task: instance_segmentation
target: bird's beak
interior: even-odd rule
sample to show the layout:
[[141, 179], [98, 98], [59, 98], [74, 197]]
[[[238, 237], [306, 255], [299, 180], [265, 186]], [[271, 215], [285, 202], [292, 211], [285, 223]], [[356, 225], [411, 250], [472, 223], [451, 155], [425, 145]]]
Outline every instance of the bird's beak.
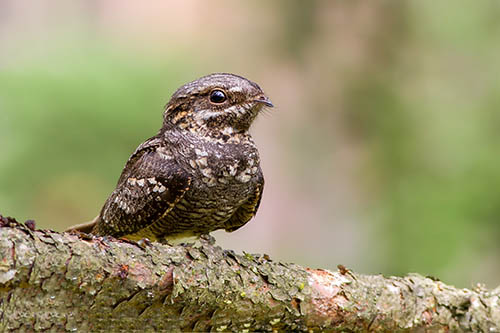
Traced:
[[262, 95], [264, 96], [260, 96], [252, 101], [263, 104], [268, 107], [274, 107], [274, 106], [267, 96], [266, 96]]

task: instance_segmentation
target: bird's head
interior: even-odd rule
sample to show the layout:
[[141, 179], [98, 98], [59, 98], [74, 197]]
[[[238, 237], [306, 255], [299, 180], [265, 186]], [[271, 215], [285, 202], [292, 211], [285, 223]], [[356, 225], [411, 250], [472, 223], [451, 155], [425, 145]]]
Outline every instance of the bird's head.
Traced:
[[273, 107], [272, 103], [257, 84], [240, 76], [223, 73], [217, 73], [208, 75], [186, 84], [179, 88], [172, 96], [166, 107], [164, 115], [164, 128], [173, 126], [196, 133], [224, 139], [234, 133], [246, 133], [259, 112], [265, 107]]

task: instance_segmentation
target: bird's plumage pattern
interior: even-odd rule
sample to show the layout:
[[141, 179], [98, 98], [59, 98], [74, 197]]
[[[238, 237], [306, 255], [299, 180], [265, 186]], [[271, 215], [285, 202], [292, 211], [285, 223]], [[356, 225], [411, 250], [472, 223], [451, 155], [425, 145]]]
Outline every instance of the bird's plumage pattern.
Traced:
[[137, 239], [146, 238], [158, 240], [189, 236], [198, 236], [219, 229], [234, 231], [249, 221], [256, 214], [262, 195], [264, 181], [257, 149], [248, 131], [251, 124], [264, 105], [272, 106], [258, 85], [244, 78], [231, 74], [212, 74], [182, 86], [173, 95], [165, 110], [163, 125], [158, 134], [139, 146], [126, 163], [115, 189], [105, 203], [99, 215], [91, 226], [94, 234]]

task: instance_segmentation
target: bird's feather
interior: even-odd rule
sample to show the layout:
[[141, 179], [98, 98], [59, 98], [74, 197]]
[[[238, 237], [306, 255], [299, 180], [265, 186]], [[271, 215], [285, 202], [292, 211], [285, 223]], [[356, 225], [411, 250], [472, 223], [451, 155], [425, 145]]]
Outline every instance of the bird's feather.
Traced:
[[238, 208], [227, 222], [226, 222], [224, 227], [227, 232], [231, 232], [238, 229], [247, 223], [250, 219], [254, 217], [258, 209], [262, 197], [262, 193], [264, 182], [263, 176], [260, 181], [256, 187], [254, 193]]
[[[168, 149], [159, 150], [159, 143], [153, 138], [140, 146], [130, 158], [123, 171], [116, 188], [105, 203], [98, 222], [92, 232], [99, 235], [130, 236], [144, 230], [154, 222], [169, 212], [182, 197], [189, 187], [190, 179], [186, 172], [178, 166], [174, 158], [166, 154]], [[153, 237], [153, 235], [141, 235], [132, 238]]]

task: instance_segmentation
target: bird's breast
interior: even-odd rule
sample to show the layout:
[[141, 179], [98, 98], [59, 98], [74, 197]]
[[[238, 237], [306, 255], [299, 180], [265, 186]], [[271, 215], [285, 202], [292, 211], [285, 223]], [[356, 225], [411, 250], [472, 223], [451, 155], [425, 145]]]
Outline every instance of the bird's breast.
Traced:
[[246, 198], [255, 188], [256, 182], [261, 172], [259, 164], [260, 161], [258, 152], [253, 142], [242, 144], [203, 144], [195, 145], [190, 149], [186, 165], [185, 166], [189, 174], [192, 174], [192, 194], [198, 196], [202, 199], [206, 197], [217, 197], [221, 200], [226, 201], [240, 201]]

